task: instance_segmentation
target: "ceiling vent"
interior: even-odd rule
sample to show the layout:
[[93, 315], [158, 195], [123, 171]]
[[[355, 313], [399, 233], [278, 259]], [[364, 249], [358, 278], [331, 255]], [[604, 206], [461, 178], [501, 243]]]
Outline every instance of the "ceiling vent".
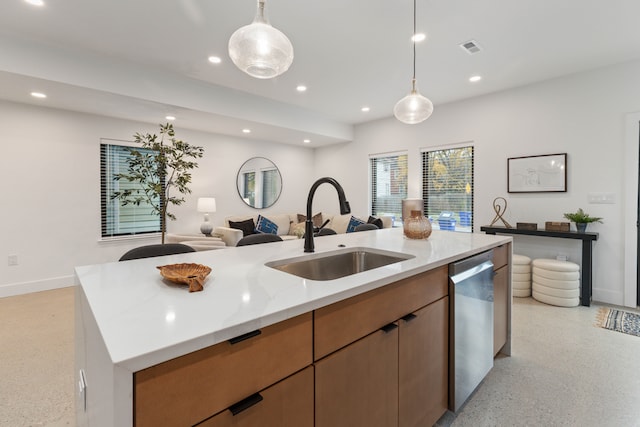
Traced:
[[465, 51], [470, 54], [475, 54], [481, 51], [482, 50], [481, 48], [475, 40], [470, 40], [468, 41], [460, 44], [459, 46]]

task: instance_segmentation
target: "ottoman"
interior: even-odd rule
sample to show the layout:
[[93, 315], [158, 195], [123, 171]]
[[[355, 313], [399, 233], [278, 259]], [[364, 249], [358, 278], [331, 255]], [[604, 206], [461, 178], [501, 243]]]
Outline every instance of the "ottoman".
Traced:
[[515, 297], [527, 297], [531, 296], [531, 259], [525, 255], [512, 254], [512, 295]]
[[532, 262], [532, 294], [533, 298], [541, 302], [552, 305], [566, 307], [574, 307], [579, 305], [580, 289], [580, 266], [572, 262], [550, 259], [537, 259]]

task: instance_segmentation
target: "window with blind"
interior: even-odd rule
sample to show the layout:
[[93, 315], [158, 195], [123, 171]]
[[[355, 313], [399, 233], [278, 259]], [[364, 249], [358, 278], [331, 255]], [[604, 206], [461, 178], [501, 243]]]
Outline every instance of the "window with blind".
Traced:
[[271, 169], [267, 170], [262, 170], [262, 185], [263, 193], [262, 207], [265, 208], [272, 206], [276, 201], [279, 196], [280, 181], [280, 177], [278, 169]]
[[158, 213], [154, 213], [151, 205], [147, 202], [142, 202], [138, 205], [130, 203], [123, 207], [120, 200], [112, 198], [113, 192], [130, 188], [141, 188], [139, 183], [129, 182], [123, 179], [119, 180], [113, 179], [116, 174], [129, 172], [127, 159], [131, 156], [130, 149], [134, 149], [144, 153], [153, 153], [153, 151], [141, 148], [136, 148], [120, 145], [101, 143], [100, 148], [101, 192], [101, 234], [103, 238], [110, 237], [125, 236], [161, 232], [161, 220]]
[[422, 188], [425, 216], [429, 217], [436, 228], [471, 232], [473, 224], [474, 170], [474, 146], [428, 151], [422, 152], [422, 174], [423, 184]]
[[370, 160], [371, 182], [371, 209], [373, 217], [382, 215], [395, 216], [399, 221], [402, 216], [402, 199], [407, 198], [408, 180], [407, 169], [408, 163], [407, 158], [407, 154], [396, 154], [392, 155], [371, 156]]

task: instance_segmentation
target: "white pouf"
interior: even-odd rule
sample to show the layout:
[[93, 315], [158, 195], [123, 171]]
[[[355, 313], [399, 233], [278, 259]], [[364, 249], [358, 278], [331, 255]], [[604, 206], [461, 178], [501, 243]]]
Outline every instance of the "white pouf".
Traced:
[[527, 297], [531, 296], [531, 259], [525, 255], [512, 254], [512, 293], [513, 297]]
[[579, 305], [580, 288], [579, 275], [579, 266], [572, 262], [549, 259], [537, 259], [532, 262], [532, 295], [534, 299], [547, 304], [565, 307], [573, 307]]

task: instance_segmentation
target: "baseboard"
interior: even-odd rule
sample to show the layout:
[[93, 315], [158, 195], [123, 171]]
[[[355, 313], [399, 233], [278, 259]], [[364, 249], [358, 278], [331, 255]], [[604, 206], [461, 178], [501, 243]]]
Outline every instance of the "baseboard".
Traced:
[[614, 291], [606, 289], [598, 288], [593, 288], [592, 293], [592, 300], [598, 302], [620, 306], [624, 306], [624, 297], [622, 291]]
[[74, 285], [74, 276], [70, 275], [71, 276], [66, 276], [36, 281], [0, 285], [0, 298], [37, 292], [68, 287]]

